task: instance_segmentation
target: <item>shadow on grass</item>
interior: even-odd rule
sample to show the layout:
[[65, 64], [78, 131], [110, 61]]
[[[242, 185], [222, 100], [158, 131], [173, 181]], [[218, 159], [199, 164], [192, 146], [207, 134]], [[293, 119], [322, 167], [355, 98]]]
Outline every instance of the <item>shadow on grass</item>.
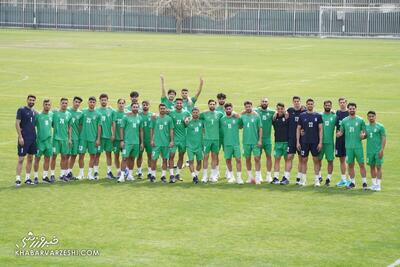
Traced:
[[88, 187], [99, 185], [105, 187], [123, 187], [148, 188], [160, 188], [165, 187], [166, 190], [176, 188], [202, 190], [230, 190], [234, 191], [241, 190], [254, 190], [258, 191], [262, 190], [267, 192], [273, 192], [277, 191], [285, 193], [294, 192], [309, 192], [332, 195], [337, 194], [341, 194], [349, 196], [369, 195], [375, 193], [369, 189], [365, 191], [360, 188], [349, 190], [343, 188], [331, 187], [322, 187], [316, 188], [312, 185], [304, 186], [299, 186], [292, 184], [284, 186], [282, 185], [273, 185], [265, 183], [260, 185], [250, 184], [239, 185], [237, 184], [227, 184], [225, 178], [218, 183], [196, 184], [191, 183], [191, 180], [187, 179], [183, 182], [179, 181], [174, 184], [167, 183], [163, 183], [158, 179], [156, 183], [151, 183], [146, 179], [131, 181], [127, 181], [124, 183], [119, 183], [115, 180], [111, 180], [106, 178], [102, 178], [97, 180], [91, 181], [86, 179], [81, 181], [62, 182], [58, 181], [53, 184], [45, 184], [41, 183], [37, 185], [22, 185], [18, 188], [14, 185], [0, 187], [0, 191], [17, 191], [34, 190], [38, 188], [47, 188], [54, 187], [58, 188], [75, 186]]

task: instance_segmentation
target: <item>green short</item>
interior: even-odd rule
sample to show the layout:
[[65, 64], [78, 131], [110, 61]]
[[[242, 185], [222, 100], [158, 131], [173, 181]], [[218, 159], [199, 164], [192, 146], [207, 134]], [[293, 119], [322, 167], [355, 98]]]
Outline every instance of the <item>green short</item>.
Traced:
[[175, 154], [178, 149], [179, 154], [180, 153], [185, 153], [186, 151], [186, 141], [177, 141], [179, 142], [175, 142], [173, 147], [170, 149], [170, 153], [171, 153]]
[[258, 144], [243, 144], [243, 149], [244, 151], [243, 156], [247, 158], [252, 156], [251, 155], [253, 154], [254, 157], [257, 157], [261, 156], [261, 148], [256, 145]]
[[272, 151], [272, 144], [268, 143], [264, 143], [264, 142], [263, 140], [262, 150], [266, 152], [265, 153], [268, 155], [271, 155]]
[[37, 144], [37, 150], [36, 157], [40, 157], [43, 155], [46, 157], [51, 157], [53, 154], [53, 148], [52, 139], [50, 138], [47, 139], [42, 141], [38, 141]]
[[219, 140], [204, 140], [203, 150], [204, 154], [208, 154], [210, 152], [218, 154], [219, 152], [220, 147], [220, 143]]
[[68, 140], [53, 140], [53, 154], [56, 155], [60, 154], [63, 155], [68, 155], [70, 151], [70, 146], [69, 148]]
[[287, 152], [288, 142], [276, 142], [274, 146], [274, 156], [275, 158], [279, 158], [283, 156], [284, 156], [285, 159], [287, 156]]
[[168, 146], [154, 146], [152, 150], [152, 159], [157, 161], [161, 153], [162, 160], [163, 159], [169, 159], [170, 149]]
[[335, 153], [335, 147], [333, 143], [324, 143], [322, 146], [322, 148], [318, 156], [319, 160], [321, 160], [325, 157], [327, 161], [333, 161], [335, 156], [334, 151]]
[[192, 148], [188, 147], [186, 149], [189, 161], [193, 161], [195, 157], [197, 161], [203, 160], [204, 157], [203, 152], [201, 147], [196, 148]]
[[125, 158], [131, 157], [132, 158], [137, 158], [139, 156], [140, 146], [139, 144], [125, 144], [124, 150], [123, 148], [122, 151], [122, 157]]
[[375, 153], [368, 153], [367, 151], [367, 164], [371, 166], [382, 166], [384, 162], [384, 157], [380, 158], [379, 157], [379, 151]]
[[227, 159], [231, 159], [232, 157], [236, 158], [240, 158], [241, 157], [241, 153], [240, 146], [239, 144], [237, 145], [224, 145], [224, 158]]
[[151, 145], [150, 140], [146, 141], [148, 140], [145, 140], [143, 146], [144, 144], [143, 148], [144, 149], [140, 151], [140, 155], [142, 155], [145, 150], [146, 152], [147, 153], [152, 153], [152, 149], [153, 149]]
[[98, 153], [98, 148], [96, 145], [95, 141], [91, 142], [91, 141], [84, 140], [80, 140], [78, 149], [78, 153], [80, 154], [84, 154], [87, 152], [92, 155]]
[[72, 155], [77, 155], [79, 151], [79, 140], [72, 140], [72, 143], [70, 147], [69, 154]]
[[101, 138], [101, 143], [98, 149], [98, 153], [101, 153], [105, 151], [106, 152], [112, 152], [113, 150], [113, 142], [112, 144], [111, 139], [107, 138]]
[[120, 152], [122, 152], [121, 146], [120, 146], [121, 144], [121, 140], [114, 140], [113, 145], [113, 153], [116, 154], [120, 154]]
[[363, 148], [361, 147], [359, 148], [346, 148], [346, 163], [349, 164], [354, 164], [355, 160], [356, 159], [359, 164], [364, 164], [364, 157]]

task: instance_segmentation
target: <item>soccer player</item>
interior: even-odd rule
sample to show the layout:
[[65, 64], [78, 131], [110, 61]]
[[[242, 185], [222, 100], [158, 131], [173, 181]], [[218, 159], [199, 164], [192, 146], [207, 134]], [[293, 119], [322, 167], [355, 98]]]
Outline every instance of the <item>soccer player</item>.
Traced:
[[370, 169], [372, 180], [372, 185], [371, 189], [374, 191], [381, 191], [382, 169], [384, 153], [386, 142], [386, 134], [385, 127], [380, 123], [376, 121], [376, 111], [369, 111], [367, 115], [368, 117], [369, 123], [366, 127], [367, 147], [367, 158]]
[[[76, 95], [73, 99], [73, 103], [72, 107], [68, 108], [68, 111], [71, 115], [71, 137], [72, 143], [70, 147], [68, 163], [68, 171], [67, 178], [70, 179], [75, 179], [72, 170], [74, 166], [76, 158], [78, 154], [79, 143], [80, 127], [80, 119], [82, 115], [82, 111], [78, 109], [80, 106], [82, 101], [83, 101], [81, 97], [77, 96]], [[76, 179], [82, 179], [83, 175], [83, 172], [81, 176], [76, 177]], [[83, 168], [81, 165], [78, 167]]]
[[[327, 177], [325, 181], [325, 186], [329, 186], [332, 176], [333, 171], [334, 149], [334, 144], [335, 130], [337, 119], [336, 114], [331, 111], [332, 107], [332, 101], [327, 99], [324, 103], [324, 112], [321, 113], [323, 124], [323, 137], [322, 148], [319, 154], [319, 173], [321, 173], [322, 163], [322, 159], [325, 157], [327, 161], [327, 173], [328, 171]], [[321, 182], [321, 177], [320, 180]]]
[[[293, 96], [292, 101], [294, 106], [287, 109], [287, 117], [289, 120], [289, 137], [287, 153], [288, 153], [288, 162], [289, 176], [292, 169], [293, 161], [296, 152], [298, 155], [298, 172], [296, 178], [296, 184], [300, 186], [302, 176], [301, 169], [301, 159], [300, 152], [297, 148], [296, 141], [297, 126], [299, 118], [301, 113], [305, 112], [305, 108], [301, 104], [301, 100], [299, 96]], [[284, 176], [288, 179], [291, 177]]]
[[260, 117], [256, 112], [253, 112], [253, 107], [251, 101], [245, 101], [244, 103], [245, 113], [241, 115], [241, 125], [243, 128], [243, 136], [242, 140], [243, 144], [244, 156], [246, 159], [246, 166], [248, 174], [248, 178], [247, 183], [252, 183], [254, 180], [252, 172], [252, 168], [251, 155], [255, 156], [254, 157], [255, 165], [255, 183], [260, 185], [262, 181], [261, 170], [261, 165], [260, 161], [261, 153], [263, 130], [262, 132], [262, 125]]
[[53, 131], [54, 129], [53, 138], [53, 155], [51, 161], [51, 179], [53, 179], [55, 174], [55, 168], [57, 156], [59, 154], [61, 154], [61, 162], [60, 160], [61, 173], [59, 179], [64, 182], [70, 181], [67, 177], [68, 173], [68, 156], [70, 152], [70, 146], [72, 145], [71, 134], [71, 114], [67, 111], [68, 105], [68, 99], [64, 97], [60, 99], [60, 108], [53, 111]]
[[[345, 137], [346, 136], [342, 135], [340, 137], [336, 137], [335, 148], [335, 156], [339, 158], [340, 162], [341, 179], [336, 185], [339, 187], [348, 186], [349, 182], [346, 177], [346, 156], [345, 141]], [[349, 112], [347, 108], [347, 102], [346, 98], [342, 97], [340, 97], [338, 101], [339, 103], [339, 107], [340, 109], [336, 111], [336, 118], [337, 116], [336, 125], [336, 132], [340, 132], [341, 123], [343, 119], [349, 116]]]
[[144, 151], [146, 152], [147, 156], [147, 163], [148, 171], [147, 178], [150, 179], [152, 175], [151, 162], [151, 156], [152, 152], [151, 139], [150, 128], [152, 120], [153, 113], [149, 111], [150, 107], [150, 102], [146, 100], [145, 100], [143, 101], [142, 102], [142, 111], [140, 114], [141, 118], [142, 116], [143, 126], [143, 149], [140, 150], [139, 156], [137, 160], [137, 174], [139, 179], [141, 179], [143, 174], [142, 173], [142, 169], [143, 155]]
[[[255, 111], [257, 112], [261, 119], [263, 131], [262, 143], [262, 150], [264, 150], [266, 155], [266, 164], [267, 172], [266, 181], [269, 183], [273, 182], [272, 181], [271, 171], [272, 169], [272, 161], [271, 154], [272, 150], [271, 135], [272, 122], [275, 112], [274, 110], [268, 107], [269, 103], [268, 98], [264, 96], [261, 100], [260, 107], [258, 107]], [[277, 178], [276, 175], [275, 178]]]
[[160, 75], [161, 83], [161, 103], [162, 103], [166, 106], [167, 110], [167, 113], [173, 110], [175, 105], [175, 101], [174, 100], [176, 96], [176, 91], [172, 89], [169, 89], [166, 95], [165, 84], [165, 79], [163, 75]]
[[302, 167], [301, 171], [302, 175], [301, 184], [302, 186], [306, 185], [306, 178], [308, 158], [310, 151], [313, 157], [315, 178], [314, 186], [318, 187], [320, 186], [319, 165], [319, 160], [318, 155], [322, 148], [323, 127], [322, 122], [322, 117], [320, 114], [313, 111], [314, 107], [314, 102], [311, 98], [306, 101], [307, 111], [301, 114], [300, 115], [298, 123], [296, 136], [297, 144], [297, 149], [301, 151], [301, 163]]
[[[199, 181], [198, 176], [200, 171], [203, 158], [203, 121], [199, 119], [199, 115], [200, 111], [196, 106], [192, 110], [192, 118], [187, 117], [185, 118], [186, 132], [186, 148], [189, 161], [189, 168], [191, 172], [192, 178], [193, 183], [197, 184]], [[195, 170], [194, 166], [194, 160], [196, 156], [197, 165]]]
[[142, 107], [139, 103], [139, 93], [136, 91], [132, 91], [130, 94], [131, 103], [125, 106], [125, 113], [131, 112], [131, 106], [133, 103], [137, 103], [139, 106], [139, 113], [141, 112], [142, 108]]
[[[115, 127], [116, 128], [112, 130], [115, 132], [115, 139], [113, 143], [114, 162], [115, 166], [117, 169], [117, 177], [121, 177], [121, 167], [120, 154], [122, 150], [121, 145], [120, 128], [121, 130], [122, 121], [125, 115], [125, 106], [126, 102], [125, 99], [120, 98], [119, 100], [118, 98], [117, 105], [118, 109], [115, 111], [114, 116], [114, 120], [115, 122], [113, 127]], [[132, 110], [132, 108], [129, 109]]]
[[[139, 156], [140, 146], [143, 146], [143, 125], [141, 116], [138, 114], [139, 104], [137, 103], [131, 103], [131, 109], [132, 111], [128, 113], [123, 117], [122, 122], [120, 128], [120, 142], [121, 146], [123, 155], [124, 164], [122, 165], [128, 167], [128, 174], [127, 181], [133, 181], [134, 179], [133, 175], [132, 175], [135, 159]], [[117, 182], [125, 182], [124, 172], [122, 172]]]
[[32, 179], [31, 181], [30, 176], [32, 165], [33, 155], [35, 155], [37, 151], [36, 146], [35, 116], [35, 110], [33, 109], [36, 99], [35, 95], [28, 95], [26, 101], [27, 105], [18, 109], [16, 116], [16, 121], [15, 125], [18, 137], [18, 145], [17, 149], [18, 153], [18, 160], [16, 170], [16, 185], [18, 188], [21, 184], [21, 178], [20, 178], [24, 160], [27, 154], [26, 171], [25, 184], [32, 184]]
[[[174, 126], [173, 121], [171, 117], [167, 115], [167, 106], [162, 103], [159, 106], [159, 115], [152, 118], [151, 131], [151, 144], [153, 148], [152, 151], [152, 175], [149, 182], [156, 182], [156, 164], [158, 159], [161, 153], [162, 161], [162, 169], [161, 182], [166, 183], [167, 162], [169, 158], [170, 150], [174, 145]], [[173, 169], [174, 168], [170, 169], [170, 173], [173, 173]], [[170, 180], [170, 183], [174, 183], [174, 180]]]
[[226, 102], [226, 98], [227, 98], [226, 94], [222, 93], [218, 93], [216, 97], [217, 97], [218, 105], [216, 108], [216, 111], [220, 112], [224, 114], [225, 112], [225, 108], [224, 106]]
[[363, 150], [362, 141], [365, 137], [366, 133], [365, 134], [366, 126], [364, 120], [360, 117], [356, 115], [356, 111], [357, 107], [356, 103], [349, 103], [347, 106], [349, 112], [349, 116], [344, 119], [341, 123], [340, 129], [338, 133], [337, 132], [337, 137], [345, 136], [346, 161], [348, 165], [348, 171], [350, 179], [350, 183], [346, 186], [348, 190], [355, 188], [355, 171], [354, 167], [356, 158], [359, 165], [361, 177], [362, 177], [362, 186], [365, 191], [368, 188], [366, 180], [366, 169], [364, 163], [364, 155]]
[[49, 99], [44, 99], [43, 104], [43, 111], [35, 116], [35, 124], [37, 131], [37, 152], [35, 157], [34, 166], [34, 184], [38, 184], [38, 173], [40, 160], [42, 155], [44, 156], [43, 173], [43, 183], [50, 183], [54, 182], [49, 179], [48, 175], [50, 159], [53, 153], [53, 140], [52, 138], [53, 134], [52, 127], [53, 117], [53, 113], [50, 111], [51, 107], [51, 103]]
[[170, 173], [170, 179], [172, 182], [179, 181], [183, 181], [180, 175], [181, 170], [183, 165], [183, 158], [186, 151], [186, 131], [184, 122], [186, 117], [190, 117], [190, 113], [183, 109], [183, 99], [178, 97], [175, 101], [175, 107], [173, 111], [169, 112], [169, 116], [172, 118], [174, 126], [174, 146], [170, 149], [169, 164], [169, 168], [173, 170], [174, 168], [174, 160], [176, 152], [178, 151], [178, 158], [177, 167], [174, 175], [174, 172]]
[[88, 102], [88, 109], [83, 110], [80, 122], [81, 129], [80, 136], [78, 151], [80, 155], [79, 162], [81, 167], [79, 176], [83, 178], [84, 158], [87, 151], [90, 156], [89, 166], [88, 173], [88, 180], [94, 180], [98, 178], [93, 175], [93, 169], [98, 149], [101, 143], [101, 133], [102, 129], [100, 124], [101, 122], [100, 114], [95, 110], [96, 103], [96, 99], [94, 96], [90, 96]]
[[[289, 184], [289, 174], [287, 153], [288, 141], [289, 125], [289, 121], [286, 115], [285, 107], [283, 103], [278, 103], [276, 106], [277, 114], [272, 118], [274, 118], [272, 123], [274, 128], [274, 136], [275, 140], [274, 149], [274, 156], [275, 160], [274, 165], [274, 178], [270, 183], [274, 184], [278, 184], [285, 185]], [[280, 162], [283, 155], [285, 162], [285, 173], [281, 181], [279, 181]]]
[[[225, 115], [221, 118], [220, 123], [220, 128], [222, 128], [224, 144], [224, 155], [226, 163], [228, 170], [228, 174], [227, 178], [229, 183], [234, 183], [243, 184], [243, 181], [241, 177], [241, 170], [242, 172], [241, 163], [241, 154], [239, 138], [239, 128], [241, 124], [241, 118], [233, 117], [233, 105], [230, 103], [225, 103]], [[237, 175], [236, 180], [233, 173], [232, 162], [232, 158], [235, 158], [236, 164]]]
[[220, 120], [223, 115], [222, 113], [216, 111], [215, 109], [216, 101], [211, 99], [208, 102], [208, 106], [209, 110], [201, 113], [200, 118], [203, 122], [204, 127], [203, 148], [204, 155], [203, 166], [203, 172], [202, 183], [207, 183], [209, 179], [208, 176], [208, 160], [211, 151], [211, 167], [210, 182], [217, 182], [218, 178], [218, 173], [217, 168], [219, 148], [220, 148], [219, 141], [220, 136], [219, 135], [219, 126]]
[[108, 106], [108, 95], [104, 93], [99, 96], [100, 103], [100, 107], [96, 109], [100, 116], [100, 125], [102, 129], [101, 134], [101, 144], [98, 150], [96, 157], [94, 168], [94, 177], [98, 178], [99, 167], [99, 163], [100, 157], [102, 152], [105, 151], [106, 156], [107, 170], [107, 178], [114, 179], [115, 177], [112, 172], [112, 156], [111, 154], [113, 150], [113, 145], [115, 138], [115, 110]]
[[190, 114], [202, 91], [203, 85], [204, 85], [204, 81], [202, 77], [200, 77], [200, 82], [199, 87], [194, 97], [190, 97], [189, 95], [189, 91], [187, 88], [183, 88], [181, 91], [181, 96], [183, 100], [183, 109], [188, 111]]
[[[215, 109], [216, 111], [221, 113], [223, 117], [224, 114], [225, 116], [225, 109], [224, 104], [225, 106], [227, 96], [223, 93], [218, 93], [216, 97], [217, 97], [218, 105]], [[219, 177], [220, 170], [219, 169], [219, 152], [223, 146], [224, 139], [223, 138], [223, 131], [221, 127], [219, 130], [219, 148], [217, 156], [217, 167], [216, 165], [217, 173], [217, 177]], [[228, 169], [226, 169], [225, 176], [227, 179], [228, 177]]]

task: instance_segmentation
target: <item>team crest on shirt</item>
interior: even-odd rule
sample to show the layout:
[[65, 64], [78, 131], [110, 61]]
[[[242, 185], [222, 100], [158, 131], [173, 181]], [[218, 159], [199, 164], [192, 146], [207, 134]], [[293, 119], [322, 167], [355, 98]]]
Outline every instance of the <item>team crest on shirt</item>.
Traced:
[[285, 118], [282, 118], [282, 121], [285, 122]]
[[374, 129], [375, 134], [377, 131], [377, 129]]
[[317, 118], [315, 118], [314, 121], [317, 122]]
[[358, 126], [358, 122], [357, 123], [356, 121], [355, 126]]
[[254, 119], [251, 119], [252, 124], [254, 121]]

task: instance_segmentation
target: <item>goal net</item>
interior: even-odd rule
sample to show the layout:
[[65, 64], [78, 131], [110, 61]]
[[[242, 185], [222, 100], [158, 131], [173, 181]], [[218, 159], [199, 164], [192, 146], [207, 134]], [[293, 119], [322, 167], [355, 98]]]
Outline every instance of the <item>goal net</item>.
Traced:
[[387, 6], [373, 7], [354, 7], [348, 6], [344, 7], [326, 6], [320, 6], [319, 23], [319, 33], [320, 37], [354, 37], [377, 38], [400, 38], [400, 6], [388, 5]]

